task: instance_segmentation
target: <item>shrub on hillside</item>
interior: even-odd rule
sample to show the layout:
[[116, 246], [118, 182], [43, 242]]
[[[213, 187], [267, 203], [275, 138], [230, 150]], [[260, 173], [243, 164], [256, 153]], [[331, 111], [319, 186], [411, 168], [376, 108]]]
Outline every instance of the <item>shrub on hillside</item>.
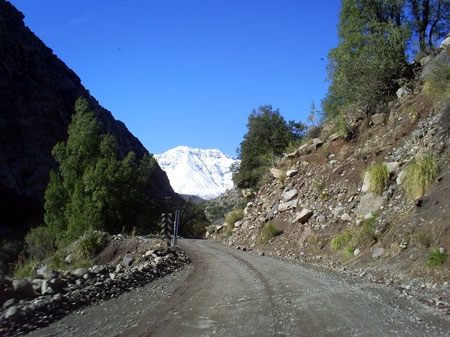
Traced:
[[226, 215], [225, 222], [230, 225], [234, 225], [234, 223], [238, 221], [244, 217], [244, 211], [241, 209], [236, 209]]
[[342, 233], [331, 240], [331, 246], [333, 250], [338, 251], [340, 250], [350, 242], [353, 236], [351, 232], [348, 230], [344, 230]]
[[434, 248], [429, 254], [427, 257], [427, 261], [426, 262], [427, 266], [432, 267], [443, 265], [447, 259], [448, 256], [447, 253], [439, 248]]
[[263, 228], [262, 232], [261, 243], [266, 243], [272, 238], [280, 234], [280, 232], [277, 228], [273, 223], [267, 223]]
[[23, 247], [23, 243], [19, 241], [12, 240], [8, 240], [4, 239], [4, 240], [0, 241], [0, 274], [11, 274], [13, 271], [13, 267], [17, 261], [19, 254]]
[[422, 154], [413, 159], [407, 166], [405, 169], [405, 176], [403, 180], [403, 187], [408, 197], [413, 200], [422, 197], [429, 188], [437, 176], [439, 170], [437, 162], [430, 153], [425, 153], [427, 154]]
[[377, 163], [370, 166], [365, 172], [369, 179], [369, 191], [373, 192], [380, 195], [388, 185], [390, 176], [386, 163]]
[[28, 232], [25, 238], [26, 250], [29, 255], [30, 259], [35, 260], [42, 260], [48, 257], [55, 252], [55, 240], [53, 234], [48, 226], [38, 226], [40, 227], [33, 228]]
[[82, 236], [80, 240], [78, 246], [78, 250], [81, 258], [91, 258], [102, 251], [106, 246], [108, 242], [106, 235], [106, 233], [94, 230], [89, 230]]

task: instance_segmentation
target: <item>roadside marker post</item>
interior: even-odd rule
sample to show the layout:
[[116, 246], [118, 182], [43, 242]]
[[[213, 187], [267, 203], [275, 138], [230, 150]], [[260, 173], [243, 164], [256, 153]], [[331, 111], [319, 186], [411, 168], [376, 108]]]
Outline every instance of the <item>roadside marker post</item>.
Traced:
[[161, 239], [165, 244], [167, 250], [171, 245], [171, 241], [172, 223], [172, 213], [162, 213], [162, 222], [161, 235]]
[[173, 246], [176, 250], [177, 246], [177, 241], [179, 225], [179, 210], [176, 210], [175, 213], [174, 231], [173, 244]]

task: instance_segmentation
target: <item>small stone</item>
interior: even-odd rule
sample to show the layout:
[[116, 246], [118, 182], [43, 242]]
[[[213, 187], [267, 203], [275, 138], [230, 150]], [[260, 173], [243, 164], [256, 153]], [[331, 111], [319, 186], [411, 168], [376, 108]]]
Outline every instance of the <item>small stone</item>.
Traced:
[[271, 167], [270, 172], [273, 178], [279, 179], [280, 178], [284, 175], [284, 171], [280, 170], [281, 169], [272, 168]]
[[349, 214], [345, 213], [343, 214], [342, 214], [340, 218], [342, 221], [351, 222], [353, 220], [351, 216]]
[[123, 262], [125, 266], [131, 266], [134, 261], [134, 257], [130, 254], [126, 254], [122, 259], [122, 263]]
[[385, 249], [380, 247], [381, 248], [377, 248], [373, 251], [372, 256], [373, 258], [377, 258], [382, 256], [383, 254], [384, 256]]
[[294, 208], [297, 206], [297, 200], [295, 199], [293, 200], [292, 200], [282, 203], [278, 206], [278, 210], [279, 212], [283, 212]]
[[16, 303], [16, 299], [15, 298], [11, 298], [9, 299], [2, 304], [3, 308], [7, 308], [15, 304]]
[[6, 319], [18, 317], [19, 313], [17, 306], [12, 306], [8, 308], [5, 314], [5, 317]]
[[80, 268], [76, 269], [73, 273], [74, 275], [78, 277], [82, 277], [86, 274], [88, 273], [88, 269], [86, 268]]
[[313, 145], [316, 149], [323, 145], [323, 140], [319, 138], [314, 138], [312, 141]]

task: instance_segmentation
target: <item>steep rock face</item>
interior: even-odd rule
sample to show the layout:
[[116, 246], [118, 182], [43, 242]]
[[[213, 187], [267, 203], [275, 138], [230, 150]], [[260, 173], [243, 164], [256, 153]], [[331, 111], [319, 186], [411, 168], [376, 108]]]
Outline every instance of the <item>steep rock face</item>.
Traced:
[[[38, 38], [24, 25], [22, 14], [6, 0], [0, 0], [0, 185], [0, 230], [2, 234], [42, 223], [43, 209], [43, 195], [48, 179], [49, 170], [57, 166], [51, 155], [51, 150], [56, 143], [65, 139], [76, 99], [81, 96], [87, 98], [106, 130], [117, 138], [121, 156], [133, 150], [141, 158], [147, 151], [136, 137], [131, 134], [123, 123], [114, 119], [110, 112], [103, 108], [99, 104], [82, 85], [79, 77], [71, 70]], [[163, 196], [176, 197], [163, 170], [158, 170], [155, 174], [155, 188], [153, 192]]]

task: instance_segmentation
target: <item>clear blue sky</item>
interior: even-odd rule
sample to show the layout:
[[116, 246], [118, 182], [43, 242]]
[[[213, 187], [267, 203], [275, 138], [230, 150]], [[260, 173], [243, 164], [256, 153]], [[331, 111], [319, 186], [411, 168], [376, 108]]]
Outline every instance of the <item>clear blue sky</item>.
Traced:
[[202, 148], [216, 148], [234, 157], [246, 131], [247, 119], [252, 110], [268, 103], [279, 110], [286, 120], [306, 121], [312, 101], [318, 109], [330, 83], [326, 82], [327, 53], [337, 45], [337, 26], [340, 1], [258, 0], [84, 0], [71, 1], [51, 0], [10, 0], [25, 16], [25, 24], [73, 70], [78, 74], [83, 84], [100, 103], [125, 124], [150, 152], [159, 154], [179, 145]]

